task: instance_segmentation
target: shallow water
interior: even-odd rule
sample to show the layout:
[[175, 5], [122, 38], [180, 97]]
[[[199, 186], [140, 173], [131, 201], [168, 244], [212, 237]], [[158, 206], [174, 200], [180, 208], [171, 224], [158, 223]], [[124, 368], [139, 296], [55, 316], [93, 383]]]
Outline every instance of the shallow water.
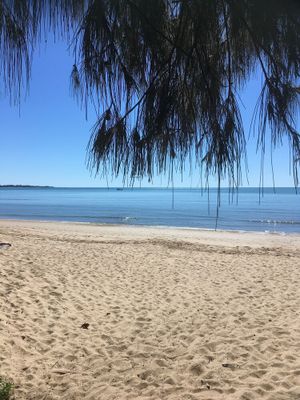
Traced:
[[[217, 190], [211, 188], [209, 192], [198, 189], [174, 189], [174, 209], [172, 205], [172, 189], [136, 188], [131, 189], [101, 188], [0, 188], [0, 218], [36, 220], [75, 221], [82, 222], [139, 225], [155, 225], [214, 229], [216, 224], [216, 212]], [[295, 232], [300, 233], [300, 195], [296, 195], [294, 188], [276, 188], [275, 194], [272, 188], [264, 188], [264, 196], [260, 198], [258, 188], [241, 188], [238, 196], [231, 197], [226, 189], [221, 190], [221, 203], [217, 225], [218, 229], [233, 230], [283, 232], [290, 233]]]

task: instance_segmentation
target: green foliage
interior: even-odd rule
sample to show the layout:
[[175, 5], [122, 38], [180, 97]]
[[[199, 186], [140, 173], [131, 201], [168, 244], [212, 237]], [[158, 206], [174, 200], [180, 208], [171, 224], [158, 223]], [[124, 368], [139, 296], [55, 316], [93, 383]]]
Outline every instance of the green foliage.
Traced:
[[219, 181], [227, 176], [231, 186], [239, 186], [242, 162], [246, 154], [246, 143], [240, 109], [239, 92], [255, 74], [261, 73], [262, 84], [253, 118], [253, 128], [257, 133], [257, 146], [264, 154], [268, 132], [273, 149], [287, 136], [291, 150], [295, 183], [298, 186], [298, 170], [300, 163], [300, 137], [296, 127], [299, 107], [300, 85], [300, 1], [296, 0], [78, 0], [63, 0], [58, 2], [35, 0], [0, 1], [0, 70], [8, 91], [19, 90], [22, 79], [28, 82], [30, 69], [30, 55], [37, 41], [48, 31], [54, 30], [67, 38], [74, 53], [74, 63], [71, 78], [75, 93], [80, 96], [86, 105], [91, 100], [99, 113], [90, 143], [90, 167], [99, 172], [129, 175], [133, 179], [174, 170], [183, 170], [188, 160], [195, 160], [206, 175], [215, 174]]
[[0, 400], [9, 400], [11, 397], [12, 392], [13, 388], [13, 384], [7, 380], [1, 377], [0, 378]]

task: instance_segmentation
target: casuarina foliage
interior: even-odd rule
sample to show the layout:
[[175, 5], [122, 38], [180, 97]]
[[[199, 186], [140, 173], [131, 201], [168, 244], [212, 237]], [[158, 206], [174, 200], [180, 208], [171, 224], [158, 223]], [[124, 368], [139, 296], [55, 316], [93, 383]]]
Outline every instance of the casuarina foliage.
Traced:
[[188, 161], [197, 162], [206, 175], [215, 174], [219, 182], [227, 176], [232, 187], [240, 185], [241, 166], [246, 150], [246, 144], [240, 108], [239, 92], [255, 74], [262, 74], [262, 84], [253, 118], [258, 134], [258, 146], [264, 154], [266, 135], [270, 131], [272, 147], [281, 143], [284, 136], [289, 139], [295, 184], [298, 185], [298, 170], [300, 162], [300, 137], [296, 127], [299, 108], [300, 40], [300, 2], [296, 0], [40, 0], [0, 0], [0, 73], [4, 88], [11, 96], [12, 100], [18, 99], [22, 85], [29, 81], [32, 52], [48, 31], [53, 31], [67, 39], [74, 54], [74, 65], [71, 74], [73, 91], [86, 104], [91, 101], [95, 104], [98, 116], [89, 145], [90, 154], [89, 163], [96, 172], [122, 174], [134, 179], [174, 170], [182, 170]]

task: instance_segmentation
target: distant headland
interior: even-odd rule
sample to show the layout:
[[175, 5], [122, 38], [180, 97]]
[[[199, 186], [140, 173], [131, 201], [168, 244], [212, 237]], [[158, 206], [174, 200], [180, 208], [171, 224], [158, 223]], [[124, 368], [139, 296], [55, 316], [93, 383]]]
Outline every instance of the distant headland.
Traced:
[[0, 185], [0, 188], [53, 188], [53, 186], [47, 186], [31, 185], [15, 185], [10, 184], [6, 185]]

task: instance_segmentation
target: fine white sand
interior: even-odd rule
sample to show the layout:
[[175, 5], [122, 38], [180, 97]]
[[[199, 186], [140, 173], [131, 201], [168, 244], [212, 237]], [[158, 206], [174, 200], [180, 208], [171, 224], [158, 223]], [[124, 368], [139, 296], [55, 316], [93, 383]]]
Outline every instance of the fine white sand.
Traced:
[[0, 242], [10, 242], [12, 247], [0, 250], [0, 374], [15, 381], [15, 400], [88, 399], [185, 399], [300, 400], [300, 236], [253, 233], [214, 232], [182, 229], [168, 229], [15, 221], [0, 221]]

